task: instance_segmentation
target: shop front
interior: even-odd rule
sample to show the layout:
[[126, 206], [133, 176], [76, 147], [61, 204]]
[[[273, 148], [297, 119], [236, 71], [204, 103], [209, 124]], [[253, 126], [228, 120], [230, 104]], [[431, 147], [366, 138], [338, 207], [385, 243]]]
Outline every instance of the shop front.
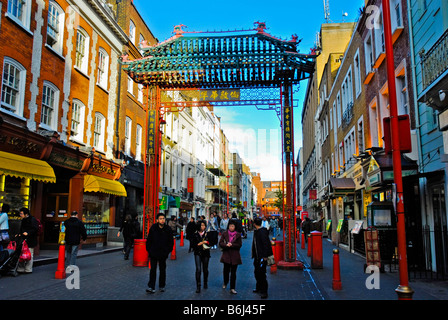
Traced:
[[57, 179], [56, 185], [46, 187], [43, 198], [43, 216], [44, 230], [43, 243], [45, 247], [54, 248], [59, 243], [59, 233], [62, 223], [69, 218], [72, 211], [78, 211], [78, 218], [84, 222], [88, 237], [86, 244], [102, 244], [106, 242], [108, 228], [115, 225], [115, 217], [118, 197], [127, 195], [125, 188], [120, 182], [116, 181], [121, 175], [121, 167], [112, 161], [103, 159], [92, 152], [88, 154], [77, 149], [60, 145], [56, 145], [53, 149], [48, 161], [53, 166]]
[[19, 210], [23, 207], [28, 208], [33, 216], [40, 220], [42, 219], [42, 198], [46, 185], [55, 185], [56, 179], [55, 172], [46, 160], [47, 152], [51, 145], [54, 141], [52, 137], [43, 137], [33, 133], [21, 127], [18, 127], [0, 119], [0, 153], [0, 206], [7, 203], [10, 207], [10, 212], [8, 212], [10, 233], [15, 235], [19, 232], [21, 221], [19, 217]]

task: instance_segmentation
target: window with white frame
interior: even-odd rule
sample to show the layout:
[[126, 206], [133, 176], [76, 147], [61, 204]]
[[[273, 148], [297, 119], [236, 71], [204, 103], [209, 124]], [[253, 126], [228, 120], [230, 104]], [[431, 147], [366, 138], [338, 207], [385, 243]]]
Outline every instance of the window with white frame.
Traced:
[[130, 21], [129, 34], [129, 38], [132, 43], [135, 44], [136, 36], [136, 28], [134, 23], [131, 19]]
[[133, 79], [129, 76], [128, 77], [128, 82], [127, 89], [129, 93], [133, 95], [133, 89], [134, 83]]
[[403, 23], [402, 8], [401, 0], [391, 0], [390, 2], [391, 16], [391, 21], [392, 33], [394, 33], [395, 32], [397, 28], [403, 27]]
[[141, 103], [143, 104], [144, 103], [143, 98], [144, 100], [144, 96], [143, 92], [144, 88], [143, 84], [138, 84], [138, 93], [137, 100]]
[[89, 46], [89, 40], [90, 40], [87, 34], [84, 30], [80, 28], [77, 32], [76, 53], [75, 66], [81, 71], [86, 74], [87, 74], [88, 70], [88, 66]]
[[130, 117], [126, 117], [125, 126], [125, 153], [128, 155], [130, 155], [131, 151], [132, 125], [132, 120]]
[[109, 61], [109, 56], [106, 51], [102, 48], [99, 49], [98, 58], [98, 75], [97, 84], [101, 86], [103, 89], [107, 90], [108, 86], [108, 81]]
[[105, 118], [101, 113], [97, 112], [95, 114], [94, 136], [93, 147], [98, 151], [103, 151], [104, 149], [105, 135]]
[[337, 117], [338, 129], [341, 125], [342, 121], [342, 117], [341, 100], [341, 96], [339, 92], [338, 92], [336, 100], [337, 104]]
[[345, 164], [347, 170], [348, 169], [350, 168], [354, 165], [355, 161], [353, 161], [354, 157], [356, 153], [355, 128], [353, 127], [351, 131], [348, 133], [344, 139]]
[[23, 116], [24, 104], [24, 98], [26, 79], [26, 70], [21, 64], [14, 60], [6, 57], [4, 59], [2, 82], [1, 109], [3, 110], [19, 116]]
[[359, 48], [355, 55], [354, 60], [354, 73], [355, 87], [356, 97], [358, 97], [361, 93], [362, 89], [361, 74], [361, 68], [360, 61]]
[[349, 104], [353, 103], [353, 90], [352, 75], [352, 71], [350, 66], [349, 72], [348, 70], [346, 77], [344, 79], [341, 90], [342, 102], [342, 116], [349, 105]]
[[140, 161], [142, 160], [142, 140], [143, 130], [141, 125], [137, 125], [136, 132], [136, 151], [135, 160]]
[[373, 71], [374, 59], [373, 47], [372, 38], [372, 33], [370, 30], [369, 32], [364, 43], [365, 58], [366, 70], [366, 74], [368, 74]]
[[81, 101], [74, 99], [72, 103], [72, 113], [71, 132], [73, 139], [82, 143], [83, 143], [84, 133], [85, 108], [84, 104]]
[[41, 121], [41, 125], [50, 129], [57, 131], [58, 113], [59, 95], [59, 91], [56, 86], [51, 83], [44, 81], [43, 87], [42, 100]]
[[7, 15], [12, 19], [22, 26], [29, 30], [30, 26], [31, 14], [31, 0], [8, 0]]
[[[143, 35], [141, 34], [140, 33], [139, 41], [139, 45], [143, 44], [142, 43], [145, 39]], [[140, 54], [142, 55], [144, 54], [144, 50], [139, 50]]]
[[364, 127], [363, 116], [361, 116], [357, 124], [357, 134], [358, 152], [359, 154], [363, 152], [364, 152], [365, 148], [364, 129]]
[[375, 42], [375, 47], [376, 59], [383, 53], [385, 52], [385, 41], [384, 30], [383, 17], [382, 8], [380, 9], [381, 13], [382, 14], [378, 14], [376, 19], [375, 20], [374, 36]]
[[50, 0], [49, 5], [48, 15], [47, 32], [47, 37], [46, 44], [54, 50], [60, 54], [62, 54], [63, 46], [63, 36], [65, 15], [64, 10], [54, 1]]

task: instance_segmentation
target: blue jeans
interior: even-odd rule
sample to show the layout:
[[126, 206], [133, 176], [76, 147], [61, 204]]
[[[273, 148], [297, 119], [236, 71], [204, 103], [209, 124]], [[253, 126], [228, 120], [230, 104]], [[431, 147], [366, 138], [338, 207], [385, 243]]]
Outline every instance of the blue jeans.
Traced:
[[76, 261], [79, 245], [66, 245], [66, 259], [67, 265], [76, 265]]

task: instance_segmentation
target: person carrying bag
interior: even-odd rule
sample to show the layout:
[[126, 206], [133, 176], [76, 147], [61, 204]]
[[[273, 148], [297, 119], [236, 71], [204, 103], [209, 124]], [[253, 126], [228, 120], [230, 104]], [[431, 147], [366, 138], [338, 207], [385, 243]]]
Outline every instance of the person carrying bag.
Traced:
[[3, 204], [2, 209], [0, 215], [0, 251], [3, 250], [3, 246], [7, 245], [9, 243], [10, 239], [9, 232], [8, 213], [10, 209], [9, 205], [5, 204]]

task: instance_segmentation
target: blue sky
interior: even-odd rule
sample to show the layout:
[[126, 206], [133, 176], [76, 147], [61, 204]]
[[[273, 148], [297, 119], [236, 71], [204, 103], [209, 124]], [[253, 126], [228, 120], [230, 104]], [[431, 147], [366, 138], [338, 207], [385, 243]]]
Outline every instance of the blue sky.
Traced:
[[[133, 0], [136, 6], [148, 26], [156, 38], [161, 42], [171, 37], [174, 26], [181, 24], [188, 26], [187, 31], [214, 31], [252, 29], [256, 21], [265, 22], [268, 28], [266, 32], [272, 35], [290, 41], [292, 34], [297, 34], [302, 41], [299, 47], [301, 53], [308, 53], [314, 45], [317, 33], [320, 29], [321, 24], [325, 22], [323, 0], [285, 0], [281, 1], [253, 0], [234, 0], [220, 1], [210, 0], [206, 1], [200, 0], [181, 1], [177, 0], [161, 1]], [[275, 111], [259, 111], [254, 107], [221, 107], [216, 109], [216, 114], [222, 117], [222, 126], [226, 135], [252, 170], [261, 173], [262, 180], [281, 180], [282, 176], [281, 165], [281, 146], [280, 123]], [[332, 22], [351, 22], [357, 20], [359, 8], [365, 4], [363, 0], [350, 1], [330, 0], [330, 18]], [[307, 83], [303, 82], [295, 96], [294, 104], [298, 107], [294, 110], [295, 128], [295, 158], [302, 143], [300, 118], [303, 104], [303, 98]], [[347, 16], [342, 15], [347, 12]]]

